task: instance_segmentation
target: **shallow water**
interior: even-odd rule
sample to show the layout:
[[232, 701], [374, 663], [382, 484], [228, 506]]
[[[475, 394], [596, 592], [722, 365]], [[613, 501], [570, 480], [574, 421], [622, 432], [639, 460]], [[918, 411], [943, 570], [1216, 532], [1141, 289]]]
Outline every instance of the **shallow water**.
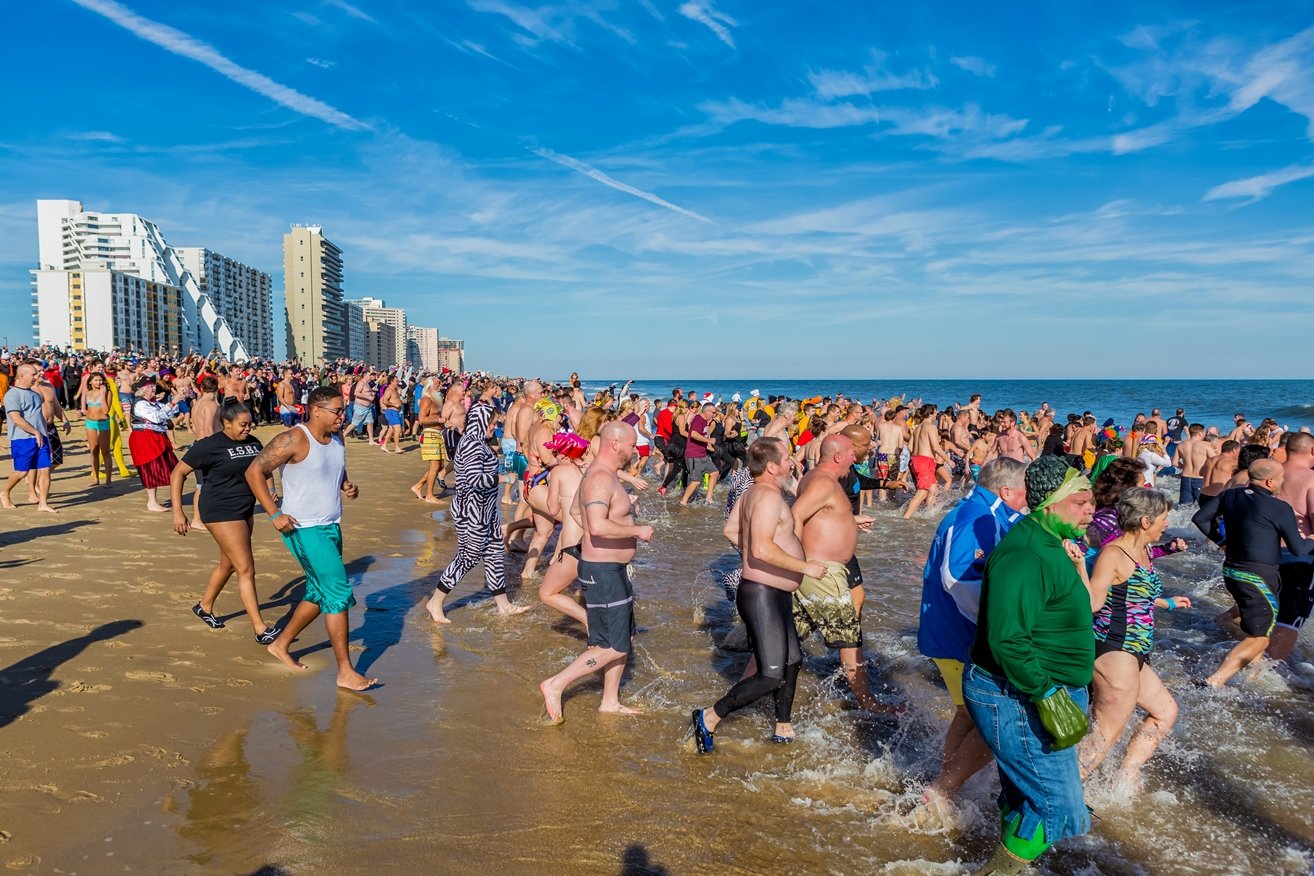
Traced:
[[[583, 649], [582, 632], [541, 606], [518, 618], [500, 619], [489, 600], [469, 596], [482, 584], [478, 568], [449, 601], [452, 627], [435, 629], [422, 608], [433, 576], [454, 550], [451, 525], [440, 512], [430, 528], [398, 533], [389, 556], [361, 564], [354, 621], [359, 661], [386, 684], [367, 696], [335, 692], [322, 672], [295, 682], [296, 702], [262, 712], [219, 737], [149, 824], [130, 831], [137, 854], [121, 846], [115, 863], [152, 871], [152, 861], [191, 862], [199, 871], [248, 873], [268, 865], [290, 872], [582, 873], [957, 873], [984, 859], [996, 841], [993, 768], [968, 783], [959, 819], [944, 824], [915, 805], [936, 769], [950, 706], [932, 666], [915, 652], [921, 566], [938, 514], [905, 524], [889, 506], [858, 548], [869, 588], [864, 631], [875, 686], [882, 697], [909, 705], [898, 720], [876, 718], [856, 709], [832, 654], [810, 641], [796, 705], [797, 744], [773, 747], [766, 701], [727, 720], [718, 732], [716, 754], [698, 757], [684, 738], [690, 708], [711, 704], [738, 677], [747, 655], [717, 649], [734, 616], [709, 568], [729, 560], [717, 508], [683, 509], [646, 495], [641, 506], [658, 535], [635, 559], [640, 631], [621, 696], [649, 713], [636, 719], [597, 714], [599, 681], [582, 683], [567, 693], [563, 726], [544, 725], [536, 685]], [[1191, 595], [1197, 608], [1161, 616], [1156, 666], [1181, 704], [1182, 719], [1147, 771], [1144, 790], [1134, 799], [1098, 775], [1087, 796], [1099, 819], [1091, 836], [1064, 843], [1044, 860], [1047, 873], [1309, 873], [1314, 855], [1314, 834], [1304, 813], [1314, 787], [1309, 745], [1314, 738], [1314, 653], [1303, 639], [1291, 669], [1266, 667], [1221, 694], [1203, 695], [1185, 681], [1219, 660], [1230, 645], [1210, 619], [1224, 606], [1218, 555], [1191, 534], [1187, 512], [1174, 511], [1170, 533], [1194, 539], [1190, 553], [1161, 561], [1168, 591]], [[102, 858], [93, 868], [71, 848], [63, 871], [107, 872]]]

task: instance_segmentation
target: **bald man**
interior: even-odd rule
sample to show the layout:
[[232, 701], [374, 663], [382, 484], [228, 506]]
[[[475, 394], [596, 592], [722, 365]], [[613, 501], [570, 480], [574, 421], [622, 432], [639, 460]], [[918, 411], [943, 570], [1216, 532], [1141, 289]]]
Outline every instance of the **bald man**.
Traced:
[[[1297, 557], [1284, 550], [1279, 568], [1280, 589], [1278, 616], [1267, 652], [1271, 659], [1285, 660], [1290, 656], [1301, 628], [1314, 608], [1314, 557]], [[1300, 431], [1289, 435], [1286, 443], [1287, 457], [1282, 466], [1284, 477], [1277, 496], [1293, 508], [1299, 533], [1307, 538], [1314, 534], [1314, 436]]]
[[3, 406], [6, 412], [8, 434], [14, 471], [0, 492], [0, 506], [6, 509], [16, 509], [9, 496], [14, 486], [31, 472], [35, 472], [33, 487], [39, 511], [55, 513], [55, 509], [48, 504], [52, 460], [47, 425], [43, 412], [43, 397], [34, 389], [39, 371], [35, 364], [23, 363], [16, 370], [11, 387], [4, 393]]
[[[1276, 496], [1283, 488], [1284, 474], [1282, 465], [1270, 459], [1257, 459], [1249, 467], [1248, 485], [1227, 489], [1218, 496], [1205, 499], [1191, 521], [1208, 537], [1224, 548], [1223, 581], [1238, 606], [1243, 639], [1231, 651], [1217, 670], [1204, 681], [1211, 687], [1218, 688], [1261, 655], [1268, 646], [1278, 617], [1280, 584], [1278, 568], [1282, 558], [1280, 546], [1284, 541], [1293, 556], [1304, 556], [1314, 553], [1314, 541], [1301, 536], [1292, 507]], [[1220, 518], [1225, 526], [1220, 532]]]

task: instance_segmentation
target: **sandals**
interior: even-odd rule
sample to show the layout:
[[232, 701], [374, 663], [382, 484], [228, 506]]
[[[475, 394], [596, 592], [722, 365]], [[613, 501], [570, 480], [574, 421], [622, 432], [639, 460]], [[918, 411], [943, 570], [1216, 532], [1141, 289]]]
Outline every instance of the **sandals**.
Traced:
[[203, 610], [199, 602], [192, 608], [193, 613], [204, 622], [212, 629], [221, 629], [225, 627], [225, 623], [212, 613]]
[[691, 717], [692, 731], [698, 752], [704, 754], [714, 752], [714, 734], [708, 730], [703, 718], [703, 710], [697, 709], [692, 711]]
[[257, 643], [263, 645], [268, 645], [273, 643], [283, 631], [279, 628], [271, 627], [266, 627], [265, 632], [254, 634], [254, 637]]
[[796, 741], [796, 736], [785, 736], [778, 734], [773, 734], [770, 738], [771, 743], [787, 745]]

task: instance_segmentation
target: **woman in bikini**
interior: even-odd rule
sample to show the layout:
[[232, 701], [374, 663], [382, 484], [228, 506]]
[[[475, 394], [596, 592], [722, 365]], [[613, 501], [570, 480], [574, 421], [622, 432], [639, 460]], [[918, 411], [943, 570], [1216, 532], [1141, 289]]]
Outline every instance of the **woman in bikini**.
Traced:
[[93, 485], [101, 485], [101, 466], [103, 461], [105, 472], [105, 486], [111, 483], [113, 466], [110, 455], [110, 429], [111, 425], [110, 410], [112, 403], [104, 374], [93, 372], [88, 377], [80, 408], [86, 430], [86, 437], [91, 461]]

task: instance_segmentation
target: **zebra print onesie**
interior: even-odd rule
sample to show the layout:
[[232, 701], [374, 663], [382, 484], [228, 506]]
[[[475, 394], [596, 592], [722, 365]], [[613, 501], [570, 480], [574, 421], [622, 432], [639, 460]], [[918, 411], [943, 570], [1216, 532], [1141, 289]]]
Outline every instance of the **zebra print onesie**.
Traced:
[[478, 402], [469, 408], [465, 430], [458, 444], [454, 458], [456, 489], [451, 506], [451, 514], [457, 530], [458, 543], [456, 556], [441, 574], [436, 589], [448, 594], [482, 558], [487, 589], [494, 594], [504, 593], [506, 589], [504, 545], [502, 541], [498, 495], [499, 465], [495, 453], [485, 440], [494, 414], [492, 406], [485, 402]]

